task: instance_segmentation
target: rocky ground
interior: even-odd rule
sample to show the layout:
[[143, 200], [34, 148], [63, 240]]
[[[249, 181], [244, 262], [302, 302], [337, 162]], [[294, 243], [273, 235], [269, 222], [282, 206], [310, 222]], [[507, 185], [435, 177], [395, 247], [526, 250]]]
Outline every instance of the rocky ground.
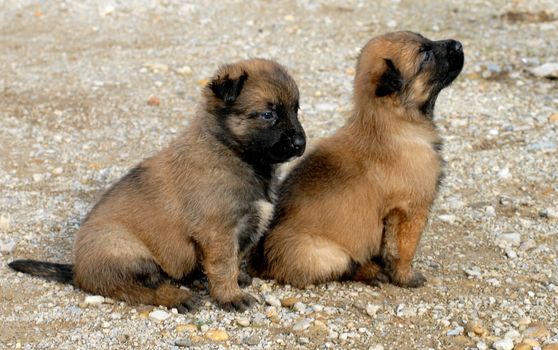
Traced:
[[[322, 1], [216, 1], [140, 0], [132, 2], [110, 1], [0, 1], [0, 338], [0, 348], [107, 349], [164, 349], [178, 347], [209, 349], [274, 348], [325, 349], [558, 349], [558, 87], [556, 67], [545, 63], [558, 63], [558, 1], [522, 1]], [[101, 192], [139, 161], [162, 147], [181, 130], [196, 109], [200, 88], [220, 63], [255, 56], [274, 58], [288, 66], [301, 89], [301, 119], [311, 141], [334, 132], [351, 110], [351, 86], [357, 52], [374, 35], [397, 29], [412, 29], [436, 40], [451, 37], [463, 41], [467, 61], [461, 77], [439, 97], [435, 118], [445, 141], [446, 177], [415, 263], [430, 280], [425, 287], [411, 291], [384, 284], [380, 289], [356, 283], [331, 283], [301, 290], [257, 279], [248, 290], [261, 299], [260, 304], [243, 314], [227, 313], [215, 307], [201, 285], [204, 303], [196, 313], [181, 315], [163, 308], [136, 307], [86, 294], [71, 287], [11, 272], [5, 265], [18, 256], [69, 262], [74, 232]]]

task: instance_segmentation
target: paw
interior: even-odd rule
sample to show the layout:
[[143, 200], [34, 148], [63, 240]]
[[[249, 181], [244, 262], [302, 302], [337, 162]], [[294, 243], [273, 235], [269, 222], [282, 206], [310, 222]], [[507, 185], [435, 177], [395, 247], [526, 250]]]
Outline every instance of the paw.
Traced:
[[252, 283], [252, 277], [247, 274], [246, 272], [242, 271], [241, 271], [238, 277], [238, 283], [241, 288], [244, 288], [250, 286]]
[[189, 298], [184, 300], [179, 304], [175, 306], [178, 312], [178, 313], [183, 314], [193, 312], [197, 307], [198, 302], [196, 298], [195, 297], [191, 297]]
[[247, 293], [243, 293], [229, 301], [225, 302], [219, 302], [219, 304], [224, 310], [229, 312], [236, 311], [243, 312], [251, 306], [257, 302], [257, 299], [251, 295]]
[[390, 280], [388, 276], [386, 274], [379, 272], [372, 278], [366, 279], [361, 281], [361, 282], [373, 287], [379, 287], [383, 283], [388, 283]]
[[403, 278], [398, 278], [393, 281], [396, 285], [403, 287], [410, 288], [417, 288], [423, 286], [426, 282], [427, 281], [425, 277], [419, 272], [411, 272], [410, 276], [406, 278], [402, 279]]

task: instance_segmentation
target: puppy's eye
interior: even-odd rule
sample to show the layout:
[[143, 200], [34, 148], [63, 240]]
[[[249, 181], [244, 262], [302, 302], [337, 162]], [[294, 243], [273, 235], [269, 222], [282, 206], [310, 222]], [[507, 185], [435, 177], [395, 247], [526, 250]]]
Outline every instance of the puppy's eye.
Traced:
[[264, 119], [262, 120], [270, 121], [275, 119], [275, 117], [274, 113], [270, 111], [267, 111], [259, 114], [259, 118]]
[[433, 55], [432, 50], [427, 50], [422, 53], [423, 57], [423, 62], [430, 62], [433, 57]]

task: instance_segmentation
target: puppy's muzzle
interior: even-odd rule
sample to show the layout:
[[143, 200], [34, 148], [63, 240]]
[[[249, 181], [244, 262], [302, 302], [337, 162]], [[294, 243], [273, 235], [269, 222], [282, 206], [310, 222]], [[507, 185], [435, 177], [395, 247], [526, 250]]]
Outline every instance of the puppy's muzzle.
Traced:
[[301, 156], [304, 153], [306, 144], [305, 134], [295, 134], [291, 139], [291, 148], [293, 149], [293, 153], [297, 156]]

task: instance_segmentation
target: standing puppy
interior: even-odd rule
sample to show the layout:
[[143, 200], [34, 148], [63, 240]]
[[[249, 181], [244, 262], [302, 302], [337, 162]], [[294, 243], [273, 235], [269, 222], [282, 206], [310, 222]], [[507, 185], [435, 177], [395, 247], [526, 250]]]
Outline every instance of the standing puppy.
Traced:
[[297, 117], [299, 92], [295, 82], [283, 67], [273, 61], [252, 59], [221, 67], [210, 83], [204, 88], [201, 108], [185, 133], [164, 150], [142, 162], [105, 193], [84, 221], [76, 236], [74, 251], [75, 265], [56, 264], [29, 260], [18, 260], [9, 264], [12, 269], [63, 282], [72, 282], [83, 290], [136, 304], [140, 303], [175, 307], [182, 313], [193, 307], [192, 295], [168, 280], [180, 280], [201, 266], [208, 278], [211, 296], [225, 309], [244, 310], [254, 302], [254, 298], [241, 290], [238, 283], [240, 260], [244, 253], [266, 228], [273, 211], [271, 188], [277, 164], [303, 154], [305, 147], [305, 135]]
[[248, 271], [253, 275], [270, 278], [299, 287], [333, 280], [352, 279], [375, 285], [387, 279], [400, 286], [415, 287], [423, 285], [426, 281], [422, 274], [413, 270], [411, 264], [439, 184], [442, 162], [439, 154], [441, 142], [433, 121], [433, 111], [437, 95], [458, 76], [463, 66], [464, 56], [461, 43], [453, 40], [432, 41], [412, 32], [394, 32], [372, 39], [363, 49], [358, 60], [354, 89], [355, 108], [352, 116], [345, 125], [332, 136], [322, 140], [317, 146], [289, 175], [281, 186], [275, 215], [270, 228], [252, 252]]

